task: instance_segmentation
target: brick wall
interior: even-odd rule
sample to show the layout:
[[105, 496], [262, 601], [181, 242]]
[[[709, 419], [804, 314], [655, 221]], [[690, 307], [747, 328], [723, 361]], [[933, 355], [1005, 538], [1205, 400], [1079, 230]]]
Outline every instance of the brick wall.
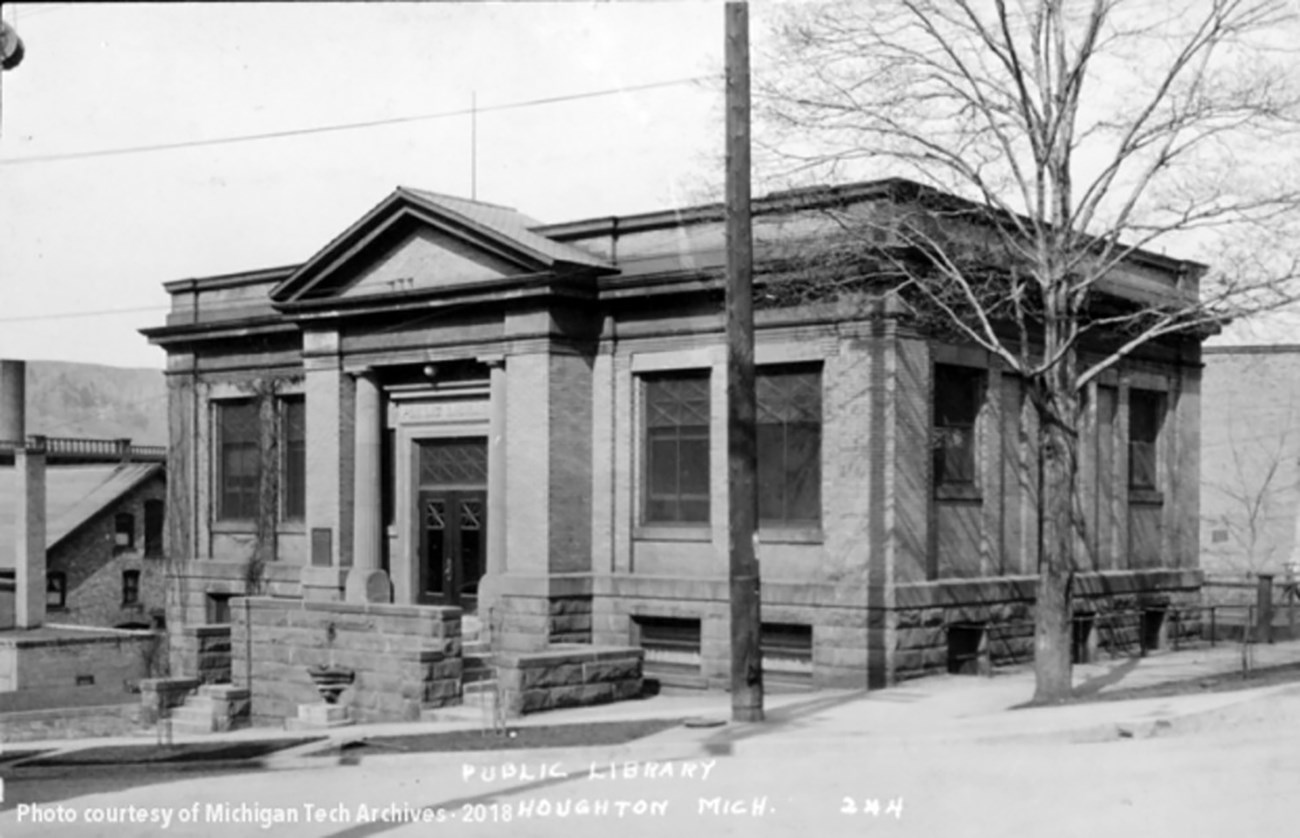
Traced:
[[549, 493], [549, 568], [552, 572], [567, 573], [591, 570], [592, 388], [591, 358], [574, 355], [555, 355], [550, 358], [550, 376], [551, 426], [548, 443]]
[[[58, 544], [47, 556], [47, 571], [64, 572], [67, 578], [66, 608], [48, 610], [47, 623], [113, 627], [128, 624], [152, 625], [154, 614], [162, 614], [165, 604], [165, 563], [162, 557], [144, 557], [144, 504], [146, 500], [165, 500], [167, 492], [164, 478], [156, 476], [101, 512]], [[132, 514], [135, 528], [133, 546], [129, 549], [115, 548], [115, 516], [118, 512]], [[140, 573], [138, 601], [131, 606], [123, 602], [123, 574], [126, 570]]]
[[338, 702], [351, 708], [354, 718], [363, 722], [418, 719], [421, 709], [461, 703], [460, 609], [372, 604], [316, 603], [258, 597], [237, 600], [232, 609], [233, 684], [250, 689], [254, 725], [296, 716], [298, 704], [322, 702], [307, 673], [309, 666], [334, 664], [355, 670], [356, 680]]
[[139, 680], [151, 675], [160, 638], [154, 634], [139, 632], [79, 631], [44, 628], [0, 639], [0, 711], [37, 709], [66, 706], [71, 707], [134, 701], [133, 691]]

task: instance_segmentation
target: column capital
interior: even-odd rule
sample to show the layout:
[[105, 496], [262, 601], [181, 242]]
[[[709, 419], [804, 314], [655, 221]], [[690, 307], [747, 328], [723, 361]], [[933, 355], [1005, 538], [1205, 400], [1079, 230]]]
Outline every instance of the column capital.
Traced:
[[376, 368], [372, 366], [364, 366], [352, 368], [345, 370], [349, 375], [358, 380], [368, 380], [374, 383], [378, 375]]

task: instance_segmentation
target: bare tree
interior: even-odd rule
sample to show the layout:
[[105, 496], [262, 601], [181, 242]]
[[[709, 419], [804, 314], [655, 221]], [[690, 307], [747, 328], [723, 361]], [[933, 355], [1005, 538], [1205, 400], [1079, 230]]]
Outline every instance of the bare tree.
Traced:
[[[893, 0], [802, 5], [782, 9], [768, 59], [759, 64], [756, 87], [761, 165], [785, 182], [892, 173], [935, 188], [909, 196], [911, 209], [890, 215], [841, 213], [838, 255], [820, 261], [844, 267], [844, 276], [891, 277], [916, 315], [991, 353], [1025, 385], [1042, 462], [1043, 547], [1039, 561], [1035, 642], [1038, 703], [1061, 701], [1070, 695], [1070, 595], [1084, 522], [1079, 475], [1079, 433], [1089, 386], [1142, 345], [1216, 328], [1225, 318], [1276, 307], [1295, 299], [1299, 194], [1293, 153], [1300, 103], [1289, 46], [1298, 31], [1288, 0]], [[1164, 260], [1182, 276], [1159, 294], [1126, 293], [1114, 277], [1163, 248], [1208, 245], [1213, 272], [1196, 263]]]

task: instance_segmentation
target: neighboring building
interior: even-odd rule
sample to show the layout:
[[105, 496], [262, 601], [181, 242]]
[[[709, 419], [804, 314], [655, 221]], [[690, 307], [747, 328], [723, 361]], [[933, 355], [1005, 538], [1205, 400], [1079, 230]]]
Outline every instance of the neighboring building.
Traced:
[[[15, 628], [19, 593], [16, 582], [20, 565], [30, 564], [22, 580], [32, 586], [25, 629], [48, 623], [111, 628], [155, 628], [164, 618], [165, 449], [159, 446], [134, 446], [129, 439], [89, 439], [30, 435], [26, 433], [27, 365], [23, 361], [0, 360], [0, 629]], [[46, 595], [43, 607], [35, 597]]]
[[[165, 325], [144, 332], [167, 351], [172, 437], [168, 531], [184, 577], [169, 627], [230, 621], [230, 597], [255, 589], [278, 596], [459, 605], [478, 614], [498, 650], [534, 651], [560, 641], [643, 645], [651, 674], [714, 687], [729, 682], [722, 210], [715, 206], [545, 226], [509, 208], [401, 188], [303, 264], [168, 283], [173, 307]], [[1031, 613], [1039, 544], [1033, 454], [1021, 440], [1024, 388], [984, 352], [936, 340], [918, 330], [888, 293], [764, 307], [757, 314], [756, 344], [764, 653], [770, 673], [823, 685], [864, 687], [952, 665], [971, 655], [1023, 660], [1032, 654]], [[1176, 337], [1145, 348], [1096, 382], [1083, 454], [1090, 529], [1083, 574], [1075, 582], [1080, 646], [1154, 643], [1166, 630], [1196, 631], [1200, 341]], [[823, 191], [787, 193], [755, 202], [759, 262], [833, 228], [817, 208], [831, 201], [886, 215], [915, 197], [916, 185], [894, 180]], [[1144, 300], [1194, 296], [1202, 266], [1140, 252], [1112, 279], [1110, 294]]]
[[1282, 343], [1265, 345], [1207, 346], [1204, 350], [1202, 429], [1202, 509], [1201, 562], [1206, 573], [1223, 576], [1243, 576], [1259, 573], [1282, 575], [1288, 564], [1300, 565], [1300, 345]]
[[[81, 465], [48, 465], [45, 474], [46, 510], [46, 622], [99, 627], [152, 628], [162, 624], [164, 609], [163, 531], [166, 489], [164, 465], [156, 462]], [[19, 482], [12, 467], [0, 466], [0, 509], [9, 512], [0, 517], [0, 568], [14, 568], [14, 529], [11, 512], [18, 506], [15, 495]], [[12, 610], [6, 619], [0, 614], [0, 627], [13, 625]]]

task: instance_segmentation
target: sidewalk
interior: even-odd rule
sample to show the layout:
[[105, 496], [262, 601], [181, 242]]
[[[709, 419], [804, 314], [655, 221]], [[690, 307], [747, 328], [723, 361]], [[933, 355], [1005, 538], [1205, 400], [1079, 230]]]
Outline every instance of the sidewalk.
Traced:
[[[1147, 736], [1176, 723], [1299, 687], [1300, 683], [1124, 701], [1102, 701], [1020, 710], [1033, 694], [1032, 667], [997, 670], [991, 677], [942, 675], [913, 680], [885, 690], [781, 692], [765, 695], [766, 720], [762, 723], [676, 728], [620, 746], [601, 746], [602, 753], [678, 750], [690, 744], [726, 755], [786, 745], [793, 739], [823, 747], [856, 747], [864, 743], [932, 741], [1095, 741], [1127, 736]], [[303, 744], [250, 760], [213, 761], [147, 766], [149, 770], [179, 771], [241, 766], [266, 768], [321, 767], [351, 758], [308, 756], [346, 742], [372, 738], [482, 729], [484, 720], [475, 708], [450, 708], [442, 715], [447, 721], [367, 724], [315, 731], [263, 727], [216, 734], [174, 736], [175, 743], [301, 739]], [[1099, 697], [1151, 685], [1234, 675], [1242, 671], [1242, 649], [1237, 643], [1075, 666], [1076, 692]], [[512, 727], [571, 725], [644, 719], [706, 719], [725, 724], [730, 718], [729, 694], [680, 692], [602, 706], [553, 711], [512, 720]], [[156, 744], [156, 733], [146, 732], [131, 736], [13, 743], [7, 751], [40, 752], [41, 757], [98, 747]], [[1254, 669], [1300, 663], [1300, 640], [1252, 647], [1250, 653]], [[501, 761], [512, 754], [505, 741], [501, 750], [465, 753], [466, 761]], [[420, 757], [414, 753], [363, 757], [364, 760]], [[8, 773], [36, 755], [0, 765]]]

